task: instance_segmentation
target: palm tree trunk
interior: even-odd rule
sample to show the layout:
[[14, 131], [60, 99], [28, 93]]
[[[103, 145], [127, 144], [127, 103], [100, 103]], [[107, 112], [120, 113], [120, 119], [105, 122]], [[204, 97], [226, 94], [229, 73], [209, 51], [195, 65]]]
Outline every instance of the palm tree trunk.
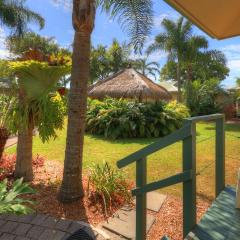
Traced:
[[177, 66], [177, 78], [178, 92], [178, 96], [177, 98], [178, 102], [182, 102], [182, 98], [181, 87], [181, 76], [179, 75], [181, 75], [180, 71], [181, 73], [180, 64], [179, 60], [178, 59]]
[[33, 179], [32, 157], [32, 153], [33, 131], [33, 125], [30, 121], [28, 128], [21, 128], [18, 133], [17, 153], [16, 165], [15, 170], [14, 177], [17, 178], [23, 177], [25, 181], [32, 181]]
[[191, 109], [192, 91], [191, 92], [192, 88], [192, 67], [190, 63], [187, 66], [187, 72], [188, 78], [186, 84], [186, 104], [189, 109]]
[[82, 169], [83, 149], [85, 126], [85, 120], [87, 104], [87, 91], [90, 69], [90, 43], [91, 33], [94, 25], [95, 13], [95, 0], [73, 0], [73, 25], [75, 30], [75, 34], [73, 47], [72, 66], [72, 74], [69, 97], [68, 114], [68, 122], [66, 146], [63, 180], [58, 197], [61, 202], [71, 202], [83, 197], [84, 193], [82, 183]]

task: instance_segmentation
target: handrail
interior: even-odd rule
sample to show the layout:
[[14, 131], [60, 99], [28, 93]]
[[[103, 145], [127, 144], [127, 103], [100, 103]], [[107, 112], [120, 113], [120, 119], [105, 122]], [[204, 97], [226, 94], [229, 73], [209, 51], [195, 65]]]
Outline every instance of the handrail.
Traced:
[[[185, 119], [184, 126], [180, 129], [171, 134], [128, 156], [117, 162], [117, 167], [122, 168], [132, 163], [136, 162], [136, 189], [132, 190], [132, 194], [136, 197], [136, 240], [146, 240], [146, 193], [165, 187], [182, 182], [183, 184], [183, 236], [186, 236], [196, 224], [196, 123], [202, 121], [215, 121], [216, 125], [216, 142], [215, 146], [216, 150], [216, 162], [215, 171], [216, 185], [215, 190], [216, 196], [224, 189], [225, 185], [225, 137], [224, 124], [225, 118], [223, 114], [215, 114], [211, 115], [196, 117]], [[183, 168], [183, 172], [158, 181], [147, 184], [147, 169], [146, 165], [147, 161], [147, 156], [181, 140], [183, 141], [183, 160], [182, 164]]]
[[213, 114], [211, 115], [205, 115], [201, 116], [193, 117], [186, 119], [188, 121], [195, 122], [195, 123], [203, 121], [210, 121], [220, 119], [224, 117], [224, 114]]
[[177, 142], [190, 136], [191, 134], [191, 126], [189, 125], [187, 125], [182, 128], [176, 131], [169, 135], [164, 137], [153, 143], [141, 149], [125, 158], [122, 159], [117, 162], [117, 164], [118, 168], [122, 168], [130, 164], [151, 154]]
[[173, 176], [166, 178], [162, 180], [153, 182], [149, 184], [148, 184], [141, 188], [137, 188], [132, 190], [132, 195], [134, 196], [145, 193], [149, 192], [166, 187], [179, 183], [187, 181], [191, 179], [192, 179], [192, 172], [191, 170], [180, 173]]

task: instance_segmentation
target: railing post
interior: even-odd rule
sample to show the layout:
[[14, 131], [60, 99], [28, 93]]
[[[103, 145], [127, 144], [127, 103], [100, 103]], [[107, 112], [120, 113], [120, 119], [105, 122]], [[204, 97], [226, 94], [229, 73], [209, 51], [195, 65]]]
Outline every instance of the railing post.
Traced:
[[183, 140], [183, 171], [186, 171], [191, 170], [192, 172], [192, 179], [183, 183], [183, 237], [186, 237], [187, 235], [192, 229], [196, 224], [196, 123], [189, 121], [186, 120], [185, 125], [189, 124], [189, 127], [191, 127], [191, 136]]
[[[146, 193], [142, 194], [140, 194], [136, 196], [136, 240], [145, 240], [146, 238], [146, 219], [147, 215], [146, 202]], [[146, 158], [141, 159], [137, 160], [136, 165], [136, 187], [139, 188], [140, 188], [146, 185], [147, 177], [147, 163]]]
[[215, 193], [217, 197], [221, 191], [225, 188], [225, 131], [224, 127], [225, 123], [225, 119], [223, 115], [223, 118], [220, 118], [216, 120], [216, 157], [215, 176], [216, 180], [215, 189]]

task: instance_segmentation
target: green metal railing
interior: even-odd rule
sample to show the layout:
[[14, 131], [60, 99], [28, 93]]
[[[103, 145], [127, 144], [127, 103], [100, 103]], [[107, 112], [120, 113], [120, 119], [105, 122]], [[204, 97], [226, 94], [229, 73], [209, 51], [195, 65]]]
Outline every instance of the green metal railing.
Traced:
[[[182, 182], [183, 184], [183, 236], [185, 237], [193, 228], [196, 224], [196, 123], [203, 121], [214, 121], [216, 124], [216, 161], [215, 168], [216, 184], [215, 191], [216, 197], [225, 187], [225, 132], [224, 127], [225, 119], [223, 114], [213, 114], [215, 115], [210, 115], [190, 118], [185, 120], [184, 125], [182, 128], [150, 145], [140, 150], [117, 162], [117, 167], [122, 168], [132, 163], [136, 162], [136, 189], [132, 190], [132, 195], [136, 197], [136, 240], [146, 240], [146, 218], [147, 214], [146, 201], [146, 193]], [[183, 161], [182, 166], [183, 172], [156, 182], [148, 183], [147, 185], [147, 156], [179, 141], [183, 141]]]

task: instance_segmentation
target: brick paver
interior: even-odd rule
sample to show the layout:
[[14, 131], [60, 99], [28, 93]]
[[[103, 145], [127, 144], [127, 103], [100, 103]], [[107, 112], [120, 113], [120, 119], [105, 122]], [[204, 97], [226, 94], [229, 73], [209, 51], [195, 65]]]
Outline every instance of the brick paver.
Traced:
[[32, 227], [28, 232], [26, 236], [32, 239], [39, 239], [40, 235], [43, 233], [45, 228], [40, 226], [36, 226], [36, 225]]
[[99, 238], [99, 234], [94, 231], [90, 226], [85, 223], [61, 219], [57, 219], [52, 217], [48, 215], [37, 214], [35, 215], [27, 215], [23, 216], [9, 215], [0, 215], [0, 240], [66, 240], [75, 232], [81, 229], [83, 230], [94, 240], [98, 239], [105, 240], [105, 238]]

